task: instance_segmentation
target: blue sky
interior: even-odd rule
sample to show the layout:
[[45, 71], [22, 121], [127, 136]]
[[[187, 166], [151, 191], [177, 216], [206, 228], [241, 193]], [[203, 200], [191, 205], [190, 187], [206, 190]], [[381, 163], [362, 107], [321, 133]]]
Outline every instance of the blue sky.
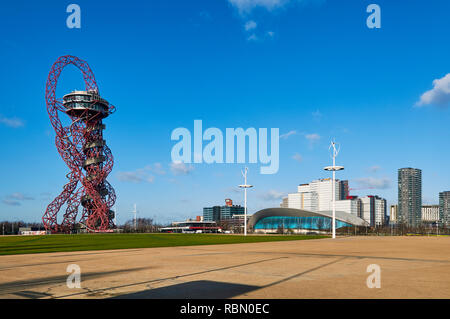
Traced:
[[[170, 153], [175, 142], [170, 140], [171, 131], [179, 126], [193, 130], [194, 119], [202, 119], [204, 128], [277, 128], [284, 137], [280, 139], [280, 169], [275, 175], [259, 175], [259, 164], [249, 164], [249, 181], [256, 186], [249, 193], [249, 212], [278, 205], [282, 195], [296, 190], [296, 185], [329, 175], [321, 169], [330, 163], [328, 144], [333, 137], [342, 145], [338, 162], [347, 168], [337, 176], [349, 181], [355, 195], [378, 194], [395, 204], [397, 196], [397, 168], [415, 167], [423, 169], [423, 202], [438, 203], [438, 192], [450, 189], [449, 142], [450, 62], [450, 21], [447, 16], [450, 6], [447, 0], [438, 1], [248, 0], [149, 1], [131, 0], [126, 1], [15, 1], [1, 4], [0, 17], [1, 72], [0, 133], [2, 148], [0, 179], [0, 219], [39, 221], [48, 203], [61, 191], [68, 170], [56, 151], [53, 131], [46, 111], [44, 97], [46, 79], [52, 63], [61, 55], [71, 54], [86, 60], [95, 74], [102, 96], [117, 106], [117, 112], [106, 120], [105, 138], [115, 157], [115, 166], [108, 179], [118, 194], [117, 206], [119, 223], [132, 218], [133, 203], [137, 203], [139, 215], [165, 222], [201, 215], [203, 206], [222, 204], [228, 196], [238, 203], [243, 203], [243, 194], [235, 187], [242, 182], [240, 171], [243, 164], [196, 164], [172, 167]], [[60, 78], [57, 94], [61, 96], [71, 90], [85, 88], [80, 74], [74, 67], [67, 67]], [[371, 2], [381, 6], [381, 29], [368, 29], [366, 8]], [[72, 2], [81, 7], [81, 29], [68, 29], [66, 8]]]

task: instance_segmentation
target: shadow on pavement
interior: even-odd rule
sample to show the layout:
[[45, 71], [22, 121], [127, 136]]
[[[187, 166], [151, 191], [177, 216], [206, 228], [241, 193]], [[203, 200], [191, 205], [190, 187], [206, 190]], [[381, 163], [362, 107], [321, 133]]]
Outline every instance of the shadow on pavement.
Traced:
[[[0, 295], [11, 293], [19, 293], [18, 295], [29, 296], [29, 289], [35, 288], [41, 286], [45, 286], [59, 284], [66, 284], [68, 274], [65, 275], [56, 276], [50, 277], [46, 277], [34, 279], [24, 280], [9, 282], [0, 284]], [[140, 268], [135, 268], [119, 270], [103, 272], [96, 272], [82, 273], [81, 278], [82, 280], [99, 278], [111, 275], [132, 272], [148, 269], [150, 267], [138, 267]], [[36, 292], [32, 292], [33, 294]]]
[[258, 286], [254, 286], [212, 281], [202, 280], [198, 281], [193, 281], [159, 288], [151, 289], [134, 293], [126, 294], [112, 298], [113, 299], [225, 299], [240, 295], [261, 288]]

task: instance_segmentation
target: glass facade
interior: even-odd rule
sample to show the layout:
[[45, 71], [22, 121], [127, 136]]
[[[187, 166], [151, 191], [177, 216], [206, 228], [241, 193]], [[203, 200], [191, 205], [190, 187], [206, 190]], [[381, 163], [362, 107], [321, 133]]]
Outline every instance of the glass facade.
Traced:
[[[300, 217], [281, 216], [271, 216], [260, 219], [255, 225], [254, 230], [260, 230], [264, 229], [269, 230], [275, 230], [280, 228], [289, 229], [299, 229], [322, 230], [327, 230], [331, 229], [332, 220], [328, 217], [322, 216]], [[352, 227], [353, 225], [343, 222], [339, 220], [336, 220], [336, 228], [347, 227]]]
[[221, 217], [220, 215], [221, 220], [231, 219], [234, 215], [244, 214], [245, 212], [245, 211], [244, 207], [238, 206], [222, 206], [221, 209], [221, 213], [220, 211]]
[[220, 206], [216, 206], [212, 207], [207, 207], [203, 208], [203, 220], [206, 221], [219, 221], [220, 219]]
[[217, 222], [223, 220], [227, 220], [232, 219], [234, 215], [237, 215], [244, 214], [245, 208], [240, 206], [235, 205], [231, 206], [219, 206], [207, 207], [203, 208], [203, 220], [206, 221], [215, 221]]

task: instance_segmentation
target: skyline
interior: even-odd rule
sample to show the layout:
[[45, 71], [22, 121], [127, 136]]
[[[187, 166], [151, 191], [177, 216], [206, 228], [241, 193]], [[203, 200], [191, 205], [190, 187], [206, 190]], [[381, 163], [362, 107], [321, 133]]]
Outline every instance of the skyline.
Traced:
[[[266, 1], [268, 7], [251, 5], [252, 1], [221, 0], [213, 2], [154, 1], [149, 4], [131, 0], [126, 8], [116, 3], [77, 1], [82, 10], [81, 30], [68, 29], [65, 25], [67, 3], [4, 4], [0, 14], [2, 57], [6, 62], [0, 80], [3, 96], [0, 118], [0, 134], [5, 152], [0, 161], [2, 166], [0, 192], [0, 220], [40, 221], [47, 205], [61, 190], [67, 169], [54, 147], [54, 136], [45, 107], [44, 94], [45, 82], [52, 63], [61, 55], [73, 54], [87, 61], [95, 74], [102, 96], [117, 107], [117, 112], [106, 120], [105, 138], [113, 153], [115, 165], [108, 179], [116, 189], [119, 224], [131, 219], [133, 204], [137, 203], [140, 217], [150, 217], [159, 222], [175, 221], [202, 214], [203, 207], [220, 205], [226, 197], [243, 206], [244, 193], [236, 187], [241, 181], [241, 168], [249, 166], [249, 182], [256, 187], [248, 192], [249, 215], [266, 207], [277, 207], [282, 196], [295, 190], [296, 185], [316, 179], [330, 177], [321, 169], [331, 162], [327, 148], [334, 137], [343, 146], [336, 164], [345, 166], [338, 179], [348, 180], [351, 188], [376, 187], [350, 193], [356, 195], [378, 195], [388, 200], [388, 206], [397, 202], [397, 170], [403, 166], [422, 169], [423, 204], [437, 204], [439, 193], [450, 189], [450, 172], [445, 169], [450, 152], [445, 146], [449, 141], [450, 63], [447, 57], [450, 22], [446, 17], [450, 4], [442, 0], [423, 5], [424, 1], [410, 1], [407, 6], [386, 1], [377, 1], [382, 10], [382, 28], [375, 31], [365, 26], [367, 0], [342, 6], [336, 1]], [[203, 127], [230, 128], [279, 128], [280, 159], [278, 173], [271, 175], [259, 175], [260, 164], [195, 164], [171, 163], [171, 132], [179, 126], [193, 130], [194, 120], [203, 120]], [[62, 72], [58, 96], [83, 88], [82, 79], [75, 69], [68, 68]]]

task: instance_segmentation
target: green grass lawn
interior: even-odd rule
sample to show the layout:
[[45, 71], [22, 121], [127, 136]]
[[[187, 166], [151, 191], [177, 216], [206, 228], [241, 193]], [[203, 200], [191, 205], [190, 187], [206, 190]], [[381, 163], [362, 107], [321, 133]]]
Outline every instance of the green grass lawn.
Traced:
[[67, 235], [24, 236], [6, 236], [0, 237], [0, 255], [27, 254], [37, 253], [79, 251], [94, 250], [102, 250], [136, 248], [166, 247], [179, 246], [204, 245], [246, 243], [316, 239], [325, 238], [328, 236], [312, 235], [250, 235], [246, 237], [239, 235], [207, 234], [159, 234], [89, 234]]

